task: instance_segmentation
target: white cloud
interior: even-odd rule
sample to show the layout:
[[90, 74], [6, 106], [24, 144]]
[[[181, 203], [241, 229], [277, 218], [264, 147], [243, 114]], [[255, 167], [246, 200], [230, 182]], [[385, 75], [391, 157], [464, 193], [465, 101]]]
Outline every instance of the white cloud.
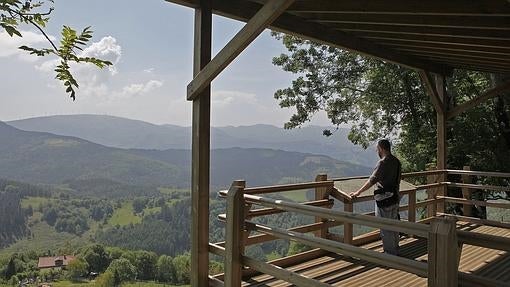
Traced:
[[214, 91], [212, 94], [212, 99], [211, 104], [217, 107], [225, 107], [237, 104], [254, 104], [258, 105], [257, 99], [255, 94], [248, 93], [237, 91], [228, 91], [224, 90], [222, 91]]
[[121, 97], [130, 97], [132, 96], [146, 94], [162, 86], [164, 82], [156, 80], [155, 80], [151, 80], [143, 84], [133, 84], [126, 86], [123, 88], [121, 93], [120, 94]]
[[[20, 59], [26, 61], [36, 61], [39, 57], [30, 54], [17, 48], [24, 45], [36, 48], [41, 48], [49, 46], [46, 38], [41, 34], [28, 31], [21, 30], [22, 37], [15, 36], [11, 37], [4, 31], [0, 32], [0, 57], [7, 57], [16, 56]], [[53, 42], [56, 38], [50, 35], [50, 38]], [[45, 43], [42, 45], [40, 44]]]

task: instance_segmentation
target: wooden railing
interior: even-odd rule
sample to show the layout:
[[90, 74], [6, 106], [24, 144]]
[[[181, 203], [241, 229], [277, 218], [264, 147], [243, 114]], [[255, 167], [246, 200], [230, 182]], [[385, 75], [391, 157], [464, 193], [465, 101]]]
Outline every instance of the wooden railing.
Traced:
[[[510, 251], [510, 242], [509, 238], [471, 232], [456, 230], [456, 219], [466, 218], [444, 213], [446, 203], [469, 204], [482, 205], [503, 208], [510, 208], [510, 204], [479, 201], [468, 198], [452, 198], [441, 192], [440, 188], [454, 187], [506, 191], [508, 187], [471, 184], [464, 176], [462, 183], [436, 182], [435, 178], [446, 179], [448, 174], [458, 174], [466, 176], [494, 176], [510, 178], [510, 174], [451, 170], [435, 170], [403, 174], [403, 178], [423, 176], [428, 177], [428, 183], [401, 191], [402, 195], [408, 195], [408, 205], [401, 206], [401, 210], [408, 210], [408, 221], [399, 221], [362, 214], [353, 213], [355, 203], [374, 199], [372, 195], [352, 198], [345, 192], [335, 187], [335, 182], [353, 179], [363, 179], [368, 177], [337, 178], [328, 180], [326, 175], [318, 175], [315, 182], [261, 187], [245, 187], [245, 181], [235, 181], [228, 191], [221, 191], [219, 195], [227, 198], [227, 214], [219, 214], [219, 219], [226, 222], [226, 241], [210, 244], [209, 252], [225, 257], [225, 275], [210, 277], [210, 286], [240, 286], [241, 277], [259, 272], [267, 274], [299, 286], [330, 286], [278, 267], [311, 259], [323, 250], [357, 258], [392, 268], [398, 269], [428, 278], [428, 286], [456, 286], [459, 279], [482, 283], [487, 286], [498, 286], [499, 282], [457, 271], [462, 244], [467, 244], [501, 250]], [[400, 232], [428, 239], [428, 263], [422, 262], [365, 249], [357, 246], [376, 239], [377, 232], [353, 238], [353, 224]], [[290, 239], [319, 249], [312, 250], [298, 255], [280, 259], [270, 262], [261, 262], [243, 255], [246, 246], [276, 239]], [[253, 218], [275, 214], [284, 212], [294, 212], [315, 217], [315, 222], [311, 224], [285, 229], [253, 222]], [[260, 196], [267, 193], [315, 189], [315, 200], [302, 203], [298, 203]], [[422, 207], [427, 208], [427, 218], [416, 221], [416, 209]], [[344, 232], [343, 237], [330, 233], [330, 228], [343, 224]], [[427, 199], [420, 201], [416, 200], [416, 190], [427, 190]], [[333, 210], [334, 202], [333, 197], [344, 203], [344, 211]], [[488, 222], [495, 226], [506, 226], [507, 223]], [[487, 221], [465, 217], [483, 224]], [[305, 236], [311, 232], [315, 233], [315, 237]], [[250, 235], [250, 231], [258, 234]]]

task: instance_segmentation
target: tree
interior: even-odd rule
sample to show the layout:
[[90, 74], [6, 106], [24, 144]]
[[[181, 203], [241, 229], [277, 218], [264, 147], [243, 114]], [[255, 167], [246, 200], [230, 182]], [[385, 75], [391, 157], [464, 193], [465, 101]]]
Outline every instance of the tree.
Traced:
[[81, 258], [76, 258], [69, 263], [67, 267], [68, 273], [71, 278], [76, 279], [77, 279], [87, 274], [88, 269], [88, 265], [86, 261]]
[[[349, 138], [354, 143], [367, 147], [376, 140], [382, 138], [391, 138], [395, 140], [397, 153], [402, 158], [405, 170], [424, 170], [428, 164], [434, 164], [436, 151], [436, 114], [428, 96], [424, 91], [420, 78], [415, 71], [343, 50], [319, 44], [292, 36], [274, 33], [276, 38], [282, 40], [289, 53], [273, 58], [273, 63], [296, 76], [289, 87], [277, 90], [274, 96], [281, 108], [295, 108], [296, 111], [285, 125], [285, 128], [296, 128], [309, 121], [318, 112], [325, 111], [332, 124], [338, 126], [347, 124], [352, 125]], [[448, 128], [448, 166], [452, 168], [461, 168], [465, 165], [470, 165], [473, 169], [510, 171], [510, 137], [505, 127], [510, 125], [509, 121], [510, 101], [507, 95], [485, 103], [476, 107], [449, 121]], [[448, 93], [453, 96], [447, 105], [461, 104], [477, 96], [496, 83], [490, 74], [456, 69], [448, 81]], [[335, 131], [325, 130], [324, 135], [332, 135]]]
[[0, 27], [8, 33], [12, 37], [22, 37], [22, 33], [19, 29], [19, 24], [27, 24], [34, 27], [45, 37], [49, 44], [49, 47], [40, 49], [26, 46], [22, 46], [18, 48], [37, 56], [45, 56], [52, 55], [59, 58], [60, 62], [55, 69], [57, 79], [61, 80], [67, 92], [74, 101], [76, 97], [76, 93], [75, 89], [79, 87], [78, 83], [71, 72], [71, 63], [89, 63], [101, 68], [112, 65], [111, 62], [91, 57], [82, 57], [76, 52], [83, 50], [91, 38], [93, 33], [88, 26], [80, 33], [68, 26], [64, 26], [61, 32], [61, 37], [60, 46], [57, 46], [45, 31], [44, 28], [50, 19], [50, 16], [54, 9], [52, 6], [54, 0], [41, 0], [37, 1], [27, 0], [23, 1], [17, 0], [0, 0]]
[[145, 280], [152, 280], [155, 278], [157, 267], [156, 269], [156, 264], [158, 259], [156, 254], [152, 252], [144, 251], [137, 251], [136, 256], [135, 264], [138, 274], [138, 279]]
[[176, 256], [173, 260], [173, 262], [176, 272], [176, 283], [183, 284], [189, 284], [190, 280], [191, 266], [191, 258], [189, 253], [187, 253], [180, 255]]
[[122, 258], [118, 259], [112, 261], [106, 272], [113, 274], [114, 280], [116, 286], [120, 285], [120, 283], [128, 281], [132, 281], [136, 278], [137, 272], [136, 268], [126, 259]]
[[157, 263], [157, 280], [161, 282], [175, 282], [175, 273], [176, 271], [173, 263], [173, 259], [170, 256], [166, 255], [161, 255], [158, 260]]
[[146, 206], [147, 204], [147, 199], [145, 198], [138, 197], [133, 200], [133, 209], [135, 213], [136, 214], [141, 213]]
[[99, 273], [104, 271], [108, 267], [110, 263], [110, 259], [104, 248], [104, 246], [99, 244], [93, 244], [88, 246], [82, 251], [81, 256], [87, 263], [89, 272], [95, 272]]
[[116, 286], [115, 283], [114, 279], [114, 275], [110, 272], [106, 272], [97, 277], [97, 278], [95, 281], [95, 286], [98, 287], [112, 287]]

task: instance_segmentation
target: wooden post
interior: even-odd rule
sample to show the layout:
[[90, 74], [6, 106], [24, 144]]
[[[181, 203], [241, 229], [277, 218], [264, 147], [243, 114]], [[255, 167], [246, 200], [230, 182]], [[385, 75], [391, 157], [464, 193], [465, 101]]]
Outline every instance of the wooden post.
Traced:
[[[472, 204], [464, 204], [463, 207], [463, 215], [469, 217], [473, 216], [472, 209]], [[462, 187], [462, 194], [464, 199], [471, 200], [471, 189], [470, 189], [466, 187]], [[468, 175], [462, 175], [462, 183], [471, 183], [471, 177]], [[470, 170], [470, 166], [465, 166], [464, 165], [463, 170]]]
[[245, 220], [244, 203], [244, 193], [245, 181], [234, 181], [227, 194], [227, 210], [225, 244], [225, 260], [224, 264], [225, 270], [224, 282], [226, 287], [237, 287], [241, 286], [242, 272], [242, 256], [244, 252], [244, 224]]
[[411, 222], [416, 222], [416, 189], [409, 191], [408, 196], [408, 221]]
[[[209, 192], [210, 170], [210, 86], [207, 86], [193, 102], [192, 131], [192, 164], [191, 197], [192, 204], [191, 249], [191, 285], [195, 287], [200, 286], [208, 286], [209, 282], [208, 276], [209, 264], [208, 240], [209, 238]], [[200, 8], [195, 10], [194, 50], [194, 64], [193, 72], [196, 76], [202, 68], [211, 60], [211, 53], [212, 17], [210, 0], [200, 0]]]
[[[328, 196], [328, 187], [318, 187], [316, 188], [315, 189], [315, 200], [319, 200], [326, 199]], [[328, 227], [324, 227], [319, 230], [315, 232], [315, 236], [323, 238], [327, 238], [328, 231]], [[326, 181], [327, 179], [327, 174], [320, 174], [316, 176], [315, 181]], [[328, 219], [326, 219], [319, 217], [315, 217], [315, 223], [324, 222]]]
[[[344, 222], [344, 239], [343, 243], [350, 244], [352, 244], [353, 236], [353, 224], [351, 223]], [[353, 212], [353, 201], [349, 201], [345, 200], [344, 203], [344, 211], [349, 212]]]
[[[427, 218], [434, 217], [436, 216], [437, 212], [437, 205], [435, 202], [432, 204], [427, 205], [426, 210], [427, 208]], [[437, 189], [437, 188], [433, 187], [435, 188], [427, 188], [427, 199], [436, 199]], [[437, 176], [435, 175], [428, 175], [427, 178], [427, 184], [436, 183], [437, 181]], [[428, 170], [432, 170], [434, 169], [430, 167], [426, 169]]]
[[458, 244], [455, 220], [440, 218], [436, 218], [431, 222], [428, 243], [428, 286], [433, 287], [449, 287], [458, 286]]
[[[446, 84], [445, 77], [441, 75], [436, 75], [435, 80], [437, 93], [441, 102], [443, 109], [436, 110], [437, 118], [437, 169], [442, 170], [446, 169], [447, 153], [447, 142], [446, 127], [447, 119], [446, 121], [447, 111], [447, 104]], [[443, 196], [447, 195], [447, 186], [443, 186], [438, 188], [438, 195]], [[445, 202], [443, 201], [437, 204], [437, 211], [444, 214], [445, 208]], [[442, 182], [446, 181], [446, 173], [441, 173], [438, 178], [438, 182]]]

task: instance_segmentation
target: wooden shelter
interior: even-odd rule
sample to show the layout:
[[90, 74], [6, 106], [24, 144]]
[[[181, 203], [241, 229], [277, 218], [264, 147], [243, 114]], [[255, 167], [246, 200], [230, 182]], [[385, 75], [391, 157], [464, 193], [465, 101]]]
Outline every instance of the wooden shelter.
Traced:
[[[446, 91], [446, 78], [457, 68], [489, 72], [501, 75], [510, 75], [510, 1], [505, 0], [289, 0], [167, 0], [195, 9], [194, 78], [187, 88], [187, 99], [193, 102], [192, 155], [192, 286], [205, 286], [212, 282], [208, 276], [208, 262], [210, 247], [208, 242], [210, 151], [210, 85], [213, 79], [237, 57], [264, 29], [268, 28], [384, 60], [414, 69], [419, 72], [437, 114], [437, 179], [434, 188], [438, 191], [428, 200], [438, 200], [438, 196], [443, 199], [443, 204], [432, 203], [435, 207], [428, 212], [430, 216], [444, 213], [446, 182], [446, 126], [447, 120], [493, 97], [510, 90], [510, 80], [502, 80], [499, 85], [470, 101], [458, 106], [452, 106]], [[211, 58], [212, 13], [247, 23], [227, 44], [218, 54]], [[234, 277], [225, 277], [225, 285], [239, 285], [240, 270], [232, 271], [232, 265], [239, 267], [240, 253], [227, 255], [226, 272]], [[239, 246], [230, 246], [241, 241], [227, 241], [225, 246], [239, 251]], [[456, 277], [446, 279], [444, 284], [456, 284]], [[301, 278], [281, 271], [279, 275], [295, 278]], [[439, 281], [428, 282], [436, 287]]]

